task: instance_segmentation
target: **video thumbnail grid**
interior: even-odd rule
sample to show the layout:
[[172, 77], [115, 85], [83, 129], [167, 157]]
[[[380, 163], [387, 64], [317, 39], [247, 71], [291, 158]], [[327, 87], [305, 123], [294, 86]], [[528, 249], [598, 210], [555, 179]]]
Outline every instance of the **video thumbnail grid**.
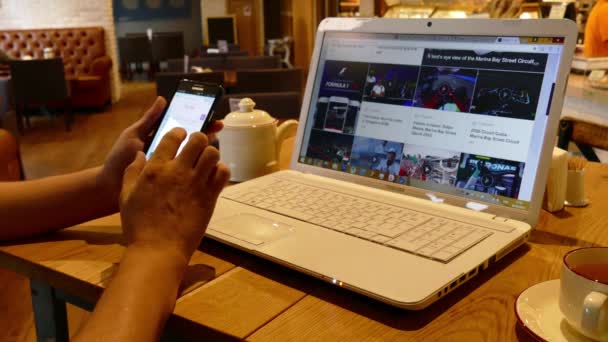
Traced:
[[371, 102], [452, 112], [467, 113], [534, 121], [536, 115], [543, 79], [543, 73], [492, 70], [435, 66], [418, 66], [352, 62], [326, 61], [321, 86], [315, 107], [313, 129], [356, 135], [356, 127], [362, 102]]
[[414, 182], [432, 185], [434, 189], [456, 189], [468, 190], [495, 196], [518, 199], [525, 163], [484, 156], [426, 147], [364, 137], [357, 137], [318, 130], [314, 130], [311, 138], [324, 144], [311, 144], [301, 162], [317, 166], [402, 184], [410, 185]]
[[333, 61], [326, 61], [319, 93], [314, 111], [314, 119], [313, 129], [345, 134], [354, 135], [362, 101], [407, 106], [412, 106], [417, 81], [420, 67], [416, 66]]
[[413, 103], [415, 107], [454, 112], [458, 112], [527, 120], [535, 119], [544, 74], [507, 71], [481, 70], [457, 68], [423, 66], [420, 73], [420, 78]]
[[422, 65], [418, 66], [336, 61], [326, 61], [314, 114], [313, 125], [305, 154], [300, 162], [402, 184], [421, 183], [453, 189], [469, 190], [517, 200], [525, 163], [455, 151], [443, 150], [366, 137], [357, 136], [357, 123], [363, 101], [452, 112], [458, 112], [527, 120], [531, 121], [535, 119], [544, 74], [531, 70], [527, 72]]

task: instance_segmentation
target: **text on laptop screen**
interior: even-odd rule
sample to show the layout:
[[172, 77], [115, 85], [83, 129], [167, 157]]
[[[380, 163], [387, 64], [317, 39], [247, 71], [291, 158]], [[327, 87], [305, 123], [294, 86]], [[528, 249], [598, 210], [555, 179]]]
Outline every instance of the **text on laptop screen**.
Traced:
[[564, 38], [440, 36], [345, 33], [327, 32], [323, 41], [299, 162], [380, 180], [526, 210], [530, 203], [563, 45]]

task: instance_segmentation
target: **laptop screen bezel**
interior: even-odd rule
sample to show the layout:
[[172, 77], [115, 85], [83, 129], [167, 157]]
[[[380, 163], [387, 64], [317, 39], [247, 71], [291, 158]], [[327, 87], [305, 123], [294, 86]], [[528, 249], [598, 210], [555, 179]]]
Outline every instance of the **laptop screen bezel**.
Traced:
[[[524, 37], [531, 36], [564, 38], [563, 49], [557, 75], [554, 94], [550, 102], [550, 111], [542, 147], [530, 204], [528, 209], [517, 209], [485, 202], [476, 202], [488, 207], [483, 212], [502, 217], [526, 222], [532, 226], [536, 225], [543, 198], [545, 185], [551, 160], [552, 150], [558, 136], [549, 132], [556, 132], [563, 104], [564, 96], [557, 96], [564, 93], [576, 42], [576, 27], [570, 20], [522, 20], [452, 19], [411, 19], [407, 20], [393, 19], [328, 18], [321, 23], [317, 32], [314, 49], [311, 59], [307, 83], [300, 115], [300, 121], [290, 165], [290, 169], [297, 171], [399, 193], [416, 197], [428, 199], [428, 190], [392, 183], [301, 163], [299, 161], [300, 153], [311, 103], [314, 96], [313, 91], [318, 69], [321, 51], [326, 33], [333, 32], [377, 33], [402, 34], [473, 36], [480, 36], [479, 31], [485, 36], [498, 36]], [[472, 201], [466, 198], [440, 193], [444, 203], [464, 208]]]

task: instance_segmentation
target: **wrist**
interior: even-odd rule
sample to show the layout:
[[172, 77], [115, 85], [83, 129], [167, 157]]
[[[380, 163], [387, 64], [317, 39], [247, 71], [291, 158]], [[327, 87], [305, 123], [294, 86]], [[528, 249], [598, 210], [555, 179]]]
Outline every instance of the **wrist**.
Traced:
[[161, 246], [154, 244], [149, 244], [141, 242], [134, 242], [129, 245], [125, 253], [125, 258], [142, 260], [146, 267], [152, 269], [157, 269], [160, 271], [169, 271], [181, 277], [180, 273], [184, 273], [189, 261], [183, 253], [176, 248], [173, 248], [169, 246]]
[[108, 207], [112, 208], [113, 213], [114, 212], [118, 211], [119, 205], [120, 188], [120, 184], [116, 184], [116, 182], [113, 182], [111, 177], [104, 166], [99, 167], [95, 168], [96, 173], [95, 180], [95, 185], [97, 196], [96, 195], [97, 200], [102, 201], [107, 204]]
[[188, 263], [189, 259], [176, 247], [169, 245], [162, 245], [136, 241], [132, 243], [127, 247], [127, 251], [131, 254], [135, 254], [148, 257], [154, 259], [166, 260], [168, 264], [185, 267]]
[[[146, 279], [146, 282], [156, 282], [155, 286], [164, 288], [164, 291], [171, 293], [167, 298], [167, 307], [171, 312], [175, 302], [180, 284], [186, 271], [189, 260], [185, 259], [181, 253], [168, 249], [151, 248], [150, 246], [131, 244], [127, 248], [120, 263], [119, 270], [128, 270], [132, 277], [142, 279]], [[163, 278], [159, 283], [159, 276]]]
[[[113, 284], [128, 284], [134, 288], [139, 288], [140, 294], [150, 294], [157, 297], [153, 300], [157, 306], [152, 310], [160, 311], [163, 322], [173, 310], [178, 296], [179, 288], [187, 267], [187, 260], [180, 254], [170, 250], [166, 249], [151, 248], [146, 246], [131, 244], [127, 248], [121, 260], [117, 271], [113, 276], [110, 286]], [[126, 306], [135, 306], [140, 304], [137, 301], [137, 296], [129, 296], [122, 304]]]

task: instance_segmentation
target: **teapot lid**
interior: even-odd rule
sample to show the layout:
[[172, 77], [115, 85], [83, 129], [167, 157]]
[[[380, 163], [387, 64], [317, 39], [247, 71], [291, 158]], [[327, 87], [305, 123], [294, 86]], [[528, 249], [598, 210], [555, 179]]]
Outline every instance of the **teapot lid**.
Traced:
[[223, 121], [226, 126], [238, 126], [242, 127], [251, 126], [271, 124], [277, 121], [265, 111], [254, 109], [256, 103], [250, 98], [243, 98], [239, 103], [239, 110], [232, 112], [225, 117]]

